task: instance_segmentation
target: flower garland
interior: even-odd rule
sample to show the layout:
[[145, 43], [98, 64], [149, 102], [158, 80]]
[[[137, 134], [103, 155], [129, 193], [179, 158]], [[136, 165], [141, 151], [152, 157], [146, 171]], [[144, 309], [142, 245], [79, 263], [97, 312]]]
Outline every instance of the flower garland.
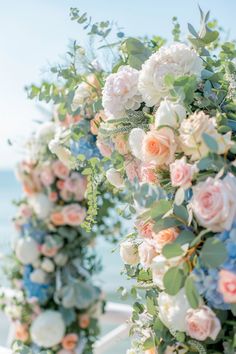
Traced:
[[236, 139], [235, 135], [236, 103], [235, 89], [236, 67], [235, 63], [236, 51], [234, 42], [222, 42], [216, 23], [209, 22], [209, 13], [205, 15], [201, 12], [201, 29], [198, 33], [189, 23], [190, 45], [181, 43], [176, 21], [174, 32], [175, 42], [166, 46], [148, 40], [144, 42], [131, 38], [124, 41], [120, 48], [120, 61], [106, 80], [103, 90], [103, 108], [108, 119], [99, 128], [99, 138], [103, 145], [112, 151], [111, 158], [114, 168], [107, 170], [107, 179], [116, 188], [124, 191], [124, 197], [128, 204], [126, 215], [136, 217], [135, 230], [121, 244], [120, 251], [128, 277], [137, 280], [137, 285], [132, 288], [131, 293], [136, 299], [133, 308], [131, 332], [133, 336], [133, 348], [127, 353], [228, 353], [235, 353], [236, 305], [236, 241], [235, 237], [236, 217], [236, 172], [235, 167]]

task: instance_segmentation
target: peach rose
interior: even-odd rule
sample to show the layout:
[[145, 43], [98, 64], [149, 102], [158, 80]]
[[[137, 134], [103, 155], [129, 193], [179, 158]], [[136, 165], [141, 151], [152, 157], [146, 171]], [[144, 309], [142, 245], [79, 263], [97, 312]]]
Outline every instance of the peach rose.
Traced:
[[227, 303], [231, 303], [235, 304], [236, 302], [236, 274], [227, 270], [223, 269], [219, 271], [219, 277], [218, 288], [219, 292], [223, 295], [224, 301]]
[[40, 250], [43, 255], [47, 257], [53, 257], [57, 254], [58, 250], [58, 248], [54, 247], [49, 247], [45, 244], [44, 243], [41, 247], [41, 250]]
[[52, 213], [50, 217], [52, 223], [57, 226], [64, 225], [66, 222], [64, 216], [64, 214], [60, 211], [56, 211]]
[[90, 323], [90, 318], [88, 314], [82, 314], [81, 316], [80, 314], [78, 319], [80, 328], [84, 329], [88, 328], [88, 327]]
[[145, 350], [145, 354], [156, 354], [156, 351], [154, 347], [152, 348], [151, 348], [147, 350]]
[[99, 112], [95, 115], [94, 120], [93, 118], [90, 122], [90, 128], [91, 132], [93, 135], [97, 135], [98, 133], [99, 126], [101, 122], [105, 122], [107, 119], [107, 118], [104, 111], [101, 111]]
[[71, 350], [75, 349], [76, 346], [79, 338], [78, 339], [78, 335], [74, 333], [69, 333], [71, 334], [68, 334], [63, 338], [62, 343], [62, 347], [66, 350]]
[[140, 221], [137, 222], [136, 225], [138, 232], [140, 235], [141, 236], [148, 239], [152, 239], [152, 238], [154, 234], [153, 229], [154, 221], [150, 220], [146, 222]]
[[174, 154], [176, 150], [177, 145], [176, 144], [175, 137], [172, 129], [165, 127], [158, 130], [152, 130], [145, 134], [142, 144], [143, 160], [145, 162], [152, 162], [158, 165], [169, 165], [174, 159]]
[[52, 167], [53, 171], [56, 176], [57, 177], [61, 179], [65, 179], [69, 176], [69, 172], [70, 172], [68, 168], [68, 167], [65, 166], [61, 161], [57, 160], [53, 162]]
[[18, 340], [23, 341], [21, 342], [26, 342], [29, 338], [29, 333], [27, 325], [19, 323], [18, 322], [15, 326], [15, 339]]
[[235, 198], [236, 192], [236, 179], [232, 174], [228, 174], [224, 179], [220, 179], [209, 177], [206, 181], [198, 183], [193, 189], [193, 195], [191, 203], [192, 209], [196, 218], [200, 225], [211, 230], [211, 231], [218, 232], [230, 229], [235, 218], [236, 214], [236, 202]]
[[52, 202], [56, 202], [58, 200], [58, 196], [57, 192], [50, 192], [49, 195], [49, 200]]
[[141, 243], [138, 248], [138, 252], [140, 261], [140, 264], [145, 268], [149, 268], [151, 264], [154, 257], [157, 256], [157, 252], [156, 252], [154, 247], [145, 241]]
[[65, 221], [65, 223], [69, 225], [76, 226], [80, 225], [84, 220], [86, 216], [86, 212], [84, 207], [83, 209], [80, 205], [76, 204], [71, 204], [63, 208], [63, 213]]
[[169, 228], [164, 230], [163, 230], [153, 235], [153, 244], [156, 250], [156, 251], [160, 252], [165, 245], [173, 242], [177, 237], [179, 233], [178, 229], [174, 228]]
[[141, 178], [141, 182], [148, 183], [158, 184], [158, 180], [156, 170], [156, 166], [152, 163], [142, 163], [141, 166], [141, 172], [140, 170]]
[[192, 308], [187, 311], [186, 318], [187, 329], [186, 331], [189, 336], [200, 341], [205, 341], [208, 337], [215, 341], [221, 329], [221, 324], [219, 320], [214, 313], [208, 306], [202, 306], [196, 309], [192, 309]]
[[102, 142], [99, 138], [96, 143], [97, 146], [102, 156], [107, 157], [109, 158], [111, 155], [113, 151], [112, 146], [108, 144], [106, 144], [103, 140]]
[[118, 151], [119, 154], [124, 155], [128, 154], [129, 152], [129, 147], [127, 139], [126, 141], [123, 135], [117, 135], [112, 139], [115, 145], [115, 150]]
[[179, 160], [175, 160], [175, 162], [170, 165], [170, 173], [172, 186], [177, 187], [189, 188], [191, 185], [193, 176], [196, 171], [196, 167], [186, 162], [186, 157], [183, 157], [183, 158]]
[[58, 189], [60, 190], [64, 189], [65, 181], [64, 180], [60, 180], [56, 182], [58, 183], [56, 184]]

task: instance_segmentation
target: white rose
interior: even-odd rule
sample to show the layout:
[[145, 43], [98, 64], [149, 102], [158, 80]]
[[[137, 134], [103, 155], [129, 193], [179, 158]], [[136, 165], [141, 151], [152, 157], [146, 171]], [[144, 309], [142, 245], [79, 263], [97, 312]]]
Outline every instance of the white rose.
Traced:
[[231, 138], [231, 131], [223, 135], [217, 132], [215, 118], [211, 118], [202, 111], [200, 111], [183, 120], [180, 126], [179, 132], [180, 132], [179, 140], [181, 148], [186, 155], [191, 156], [191, 160], [195, 161], [207, 155], [210, 150], [202, 138], [202, 134], [205, 133], [215, 139], [218, 145], [218, 154], [223, 154], [229, 150], [232, 145]]
[[172, 102], [166, 99], [161, 102], [159, 107], [156, 112], [155, 117], [155, 127], [160, 127], [158, 126], [166, 125], [170, 126], [174, 128], [177, 128], [182, 121], [182, 120], [186, 118], [186, 110], [184, 106], [178, 103]]
[[125, 111], [130, 109], [135, 110], [139, 108], [142, 101], [142, 98], [138, 89], [138, 85], [139, 71], [129, 66], [123, 66], [119, 68], [117, 73], [110, 74], [107, 78], [103, 91], [103, 95], [102, 100], [104, 109], [107, 116], [111, 116], [117, 118], [122, 117], [125, 113]]
[[165, 292], [161, 292], [158, 297], [159, 316], [161, 320], [164, 324], [168, 328], [174, 331], [178, 331], [185, 332], [187, 327], [186, 326], [186, 317], [187, 311], [191, 308], [186, 297], [184, 289], [181, 289], [177, 295], [173, 296], [166, 294]]
[[38, 246], [37, 242], [33, 239], [29, 237], [25, 237], [27, 238], [21, 238], [17, 241], [15, 250], [16, 254], [16, 256], [21, 263], [25, 265], [28, 264], [32, 264], [36, 261], [38, 260], [39, 254]]
[[157, 285], [160, 289], [164, 289], [163, 279], [164, 275], [166, 272], [170, 267], [170, 265], [168, 261], [164, 256], [160, 255], [159, 255], [154, 258], [153, 259], [151, 267], [152, 269], [152, 273], [153, 283]]
[[63, 266], [67, 263], [68, 259], [68, 256], [65, 254], [61, 252], [57, 254], [54, 257], [54, 261], [56, 264], [57, 265], [62, 267]]
[[72, 154], [70, 150], [62, 145], [59, 140], [55, 139], [54, 139], [50, 141], [49, 145], [48, 145], [51, 152], [56, 155], [61, 162], [70, 169], [75, 169], [77, 165], [75, 157]]
[[131, 241], [130, 240], [126, 240], [120, 244], [120, 254], [122, 259], [125, 264], [134, 265], [135, 265], [139, 262], [139, 258], [137, 246]]
[[143, 64], [139, 78], [139, 90], [143, 96], [143, 99], [147, 106], [153, 106], [159, 103], [162, 98], [168, 97], [169, 92], [165, 84], [165, 75], [170, 74], [176, 78], [180, 76], [193, 74], [199, 77], [203, 68], [202, 61], [195, 51], [186, 45], [181, 43], [174, 43], [167, 47], [163, 47], [155, 53]]
[[151, 264], [153, 259], [157, 254], [154, 247], [145, 241], [141, 243], [138, 248], [138, 252], [140, 260], [140, 264], [145, 268], [151, 267], [150, 266]]
[[29, 199], [30, 206], [31, 205], [34, 210], [35, 214], [37, 215], [39, 219], [44, 219], [48, 217], [52, 210], [53, 206], [53, 204], [45, 194], [41, 193], [38, 193], [34, 195]]
[[114, 169], [115, 168], [110, 168], [106, 173], [106, 177], [109, 183], [113, 185], [114, 186], [119, 189], [124, 187], [124, 182], [123, 178], [120, 173], [120, 172]]
[[41, 268], [46, 272], [50, 273], [54, 271], [55, 270], [55, 266], [52, 260], [48, 258], [44, 258], [42, 262], [41, 263]]
[[46, 284], [47, 282], [47, 274], [41, 269], [35, 269], [30, 275], [30, 280], [33, 282], [40, 284]]
[[30, 329], [31, 336], [34, 343], [41, 347], [46, 348], [50, 348], [60, 343], [65, 335], [65, 330], [66, 330], [64, 321], [61, 314], [56, 311], [47, 310], [40, 314], [33, 322]]
[[84, 82], [83, 82], [79, 84], [76, 90], [74, 95], [73, 100], [71, 107], [73, 111], [76, 111], [84, 102], [88, 97], [89, 99], [90, 93], [90, 88], [88, 84]]

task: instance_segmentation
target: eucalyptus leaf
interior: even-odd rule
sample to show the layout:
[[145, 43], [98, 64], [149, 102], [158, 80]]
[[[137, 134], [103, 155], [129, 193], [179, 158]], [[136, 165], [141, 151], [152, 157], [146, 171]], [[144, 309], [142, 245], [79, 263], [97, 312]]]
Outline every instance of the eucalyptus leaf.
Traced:
[[195, 286], [193, 278], [190, 276], [186, 279], [185, 284], [185, 291], [188, 301], [192, 308], [198, 308], [200, 300], [200, 297]]
[[179, 268], [177, 267], [173, 267], [169, 269], [168, 269], [164, 276], [163, 281], [166, 293], [173, 296], [177, 294], [182, 287], [183, 287], [185, 278], [184, 275], [183, 271]]
[[171, 243], [173, 244], [168, 244], [164, 246], [162, 250], [162, 255], [163, 253], [164, 257], [168, 259], [171, 258], [175, 257], [180, 256], [183, 254], [183, 250], [179, 244]]
[[212, 237], [207, 239], [204, 244], [201, 251], [201, 259], [204, 264], [208, 267], [210, 267], [214, 268], [219, 266], [225, 262], [228, 256], [226, 248], [224, 244], [221, 240]]

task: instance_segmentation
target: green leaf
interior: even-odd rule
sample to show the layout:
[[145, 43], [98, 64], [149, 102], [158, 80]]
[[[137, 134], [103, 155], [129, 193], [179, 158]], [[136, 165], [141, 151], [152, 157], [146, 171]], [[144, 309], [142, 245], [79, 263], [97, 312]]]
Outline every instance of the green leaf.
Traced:
[[147, 309], [148, 313], [152, 315], [152, 316], [156, 315], [157, 311], [157, 310], [154, 303], [154, 299], [150, 297], [147, 297], [146, 300]]
[[217, 239], [212, 237], [212, 238], [207, 239], [201, 251], [201, 258], [203, 262], [207, 267], [211, 267], [214, 268], [219, 266], [226, 261], [227, 257], [227, 251], [225, 246], [221, 240]]
[[219, 32], [217, 31], [212, 31], [208, 30], [203, 38], [200, 39], [206, 44], [209, 44], [215, 41], [219, 36]]
[[187, 208], [182, 205], [176, 206], [178, 205], [174, 205], [174, 206], [173, 210], [174, 214], [175, 215], [186, 223], [188, 223], [189, 214], [188, 213]]
[[154, 232], [159, 232], [166, 229], [173, 227], [177, 227], [183, 225], [183, 223], [172, 216], [173, 217], [167, 217], [160, 220], [156, 221], [153, 228]]
[[173, 267], [169, 269], [168, 270], [164, 276], [163, 281], [165, 288], [166, 293], [173, 296], [176, 295], [183, 286], [184, 284], [184, 279], [185, 279], [183, 271], [177, 267]]
[[148, 48], [144, 46], [142, 42], [135, 38], [127, 38], [129, 39], [125, 40], [122, 46], [123, 50], [128, 54], [128, 64], [137, 69], [140, 69], [142, 64], [146, 61], [151, 54], [151, 50]]
[[156, 202], [152, 205], [150, 214], [151, 218], [155, 219], [155, 218], [165, 214], [171, 209], [172, 205], [173, 204], [169, 201], [163, 199]]
[[193, 278], [190, 276], [186, 279], [185, 284], [185, 291], [188, 301], [192, 308], [197, 308], [199, 305], [200, 297], [195, 286]]
[[185, 244], [189, 244], [193, 241], [195, 236], [191, 231], [187, 230], [184, 230], [180, 232], [180, 233], [174, 242], [174, 244], [184, 245]]
[[147, 338], [143, 344], [143, 349], [146, 350], [154, 347], [155, 345], [153, 337], [149, 337], [148, 340]]
[[203, 133], [202, 136], [204, 142], [208, 147], [211, 151], [217, 153], [218, 151], [218, 145], [215, 139], [211, 136], [206, 133]]
[[138, 281], [151, 281], [152, 279], [152, 275], [150, 270], [145, 270], [143, 269], [139, 271], [138, 277]]
[[168, 244], [164, 246], [162, 250], [162, 255], [163, 253], [164, 257], [168, 259], [171, 258], [175, 257], [180, 256], [183, 254], [183, 250], [179, 244], [171, 243], [173, 244]]
[[232, 312], [235, 317], [236, 315], [236, 304], [231, 304], [231, 306], [230, 307]]

